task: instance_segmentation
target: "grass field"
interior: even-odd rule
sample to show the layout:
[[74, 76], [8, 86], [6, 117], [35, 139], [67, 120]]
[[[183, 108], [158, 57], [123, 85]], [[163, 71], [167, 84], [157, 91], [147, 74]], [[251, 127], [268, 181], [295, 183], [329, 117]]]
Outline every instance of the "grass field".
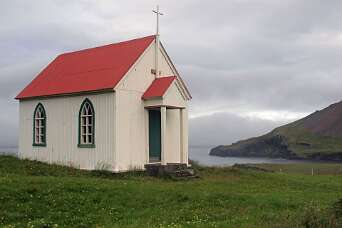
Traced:
[[300, 174], [309, 175], [342, 175], [342, 163], [325, 163], [310, 162], [306, 163], [302, 163], [282, 164], [254, 164], [250, 165], [250, 166], [262, 168], [272, 171], [282, 173]]
[[340, 221], [334, 205], [342, 198], [342, 176], [335, 173], [322, 175], [310, 175], [279, 172], [272, 173], [232, 168], [218, 168], [196, 167], [197, 172], [201, 178], [190, 181], [176, 181], [166, 178], [154, 178], [145, 176], [143, 172], [135, 172], [123, 174], [113, 174], [103, 171], [82, 171], [55, 165], [47, 165], [42, 163], [29, 161], [22, 161], [10, 156], [0, 156], [0, 227], [158, 227], [312, 227], [316, 225], [333, 224], [337, 227]]

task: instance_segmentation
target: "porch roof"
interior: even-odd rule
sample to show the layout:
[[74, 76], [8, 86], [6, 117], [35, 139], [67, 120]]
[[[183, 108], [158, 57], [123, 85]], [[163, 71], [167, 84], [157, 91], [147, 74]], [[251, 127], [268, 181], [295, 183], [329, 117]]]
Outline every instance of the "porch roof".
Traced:
[[155, 79], [149, 87], [142, 96], [142, 99], [145, 100], [163, 97], [163, 96], [172, 83], [176, 78], [176, 76], [170, 76], [166, 77], [162, 77]]

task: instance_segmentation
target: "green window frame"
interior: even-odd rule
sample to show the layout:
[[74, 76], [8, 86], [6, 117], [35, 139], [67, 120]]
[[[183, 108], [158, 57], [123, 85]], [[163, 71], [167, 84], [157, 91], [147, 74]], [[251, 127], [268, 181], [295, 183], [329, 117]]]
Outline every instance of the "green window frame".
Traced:
[[33, 116], [33, 146], [40, 146], [45, 147], [46, 145], [46, 135], [47, 129], [46, 131], [47, 125], [47, 119], [46, 112], [44, 106], [40, 103], [38, 103], [34, 111]]
[[81, 105], [79, 112], [79, 116], [78, 125], [79, 123], [78, 132], [78, 147], [81, 148], [95, 148], [95, 112], [94, 107], [91, 101], [87, 98], [86, 98]]

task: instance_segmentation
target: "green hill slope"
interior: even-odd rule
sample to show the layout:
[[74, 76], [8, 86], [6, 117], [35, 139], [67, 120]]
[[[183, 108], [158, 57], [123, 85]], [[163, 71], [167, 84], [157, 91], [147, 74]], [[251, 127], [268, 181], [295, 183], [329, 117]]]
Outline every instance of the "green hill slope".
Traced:
[[293, 159], [308, 159], [327, 160], [342, 161], [342, 103], [339, 102], [297, 121], [275, 129], [269, 133], [262, 136], [240, 141], [231, 145], [225, 145], [216, 147], [211, 150], [210, 154], [218, 156], [242, 156], [265, 157], [277, 157]]

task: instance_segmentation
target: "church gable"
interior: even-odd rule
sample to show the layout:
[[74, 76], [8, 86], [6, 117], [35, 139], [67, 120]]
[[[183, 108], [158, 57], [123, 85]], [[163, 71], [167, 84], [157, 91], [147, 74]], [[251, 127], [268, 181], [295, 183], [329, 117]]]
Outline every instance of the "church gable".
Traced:
[[186, 107], [186, 97], [183, 96], [180, 90], [180, 86], [178, 82], [176, 81], [174, 81], [168, 89], [164, 96], [163, 97], [163, 102], [165, 106], [175, 107], [179, 107], [183, 108]]
[[146, 92], [151, 85], [155, 83], [155, 80], [159, 80], [161, 78], [173, 76], [176, 81], [178, 81], [180, 92], [185, 96], [187, 100], [191, 100], [191, 96], [186, 87], [183, 81], [179, 75], [171, 60], [166, 51], [162, 45], [159, 46], [158, 60], [159, 64], [158, 73], [159, 74], [156, 79], [155, 70], [155, 52], [156, 44], [154, 41], [144, 52], [136, 62], [127, 73], [127, 74], [118, 84], [114, 89], [116, 90], [136, 92], [137, 93], [141, 93], [141, 96], [146, 93]]
[[132, 66], [128, 71], [123, 79], [115, 86], [114, 90], [117, 91], [119, 90], [124, 91], [134, 91], [140, 93], [144, 92], [149, 85], [151, 84], [155, 77], [151, 71], [154, 67], [154, 54], [155, 42], [152, 42], [145, 50], [138, 59]]

